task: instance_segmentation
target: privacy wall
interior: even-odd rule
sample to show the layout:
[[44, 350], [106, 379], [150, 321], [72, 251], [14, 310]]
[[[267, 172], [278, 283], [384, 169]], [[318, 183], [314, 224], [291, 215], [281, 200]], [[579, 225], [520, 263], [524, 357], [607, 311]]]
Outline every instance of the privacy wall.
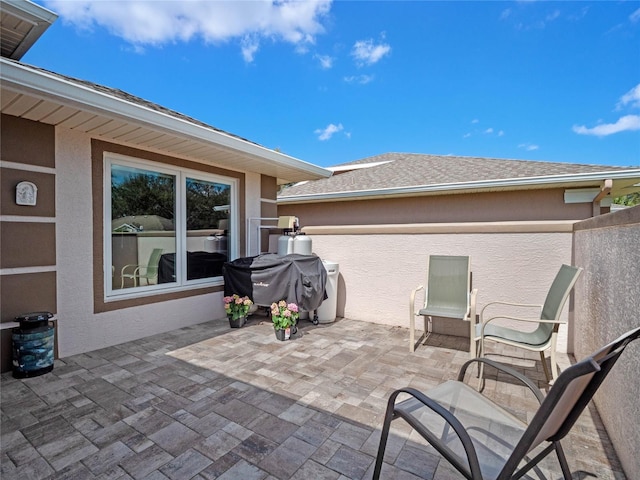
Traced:
[[[640, 205], [633, 208], [576, 223], [574, 236], [576, 261], [583, 265], [585, 269], [583, 281], [576, 285], [576, 307], [573, 333], [576, 359], [590, 354], [627, 331], [640, 326]], [[640, 457], [637, 452], [640, 440], [640, 345], [637, 341], [629, 346], [608, 377], [604, 385], [595, 396], [594, 400], [628, 479], [640, 478]], [[619, 412], [627, 412], [624, 417]]]
[[[313, 250], [319, 257], [339, 263], [338, 315], [347, 318], [405, 327], [409, 325], [409, 297], [411, 290], [425, 283], [428, 255], [467, 255], [471, 256], [472, 287], [478, 289], [478, 313], [486, 303], [496, 300], [506, 300], [523, 303], [543, 303], [548, 290], [561, 264], [572, 264], [572, 221], [549, 221], [544, 222], [496, 222], [384, 225], [343, 227], [339, 226], [305, 227], [304, 231], [313, 238]], [[468, 322], [448, 320], [434, 321], [433, 332], [469, 336]], [[559, 350], [567, 351], [566, 328], [561, 330]], [[569, 301], [561, 317], [568, 321], [570, 306]]]

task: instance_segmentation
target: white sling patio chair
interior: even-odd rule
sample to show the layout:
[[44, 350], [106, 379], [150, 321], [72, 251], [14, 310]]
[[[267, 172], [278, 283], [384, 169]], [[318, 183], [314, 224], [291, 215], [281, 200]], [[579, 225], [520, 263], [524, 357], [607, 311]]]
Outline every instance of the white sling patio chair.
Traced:
[[[543, 367], [547, 380], [551, 381], [557, 379], [556, 348], [559, 325], [566, 322], [560, 320], [561, 312], [571, 291], [583, 269], [567, 265], [562, 265], [550, 287], [547, 295], [544, 304], [522, 304], [510, 302], [498, 301], [490, 302], [483, 307], [480, 313], [480, 323], [475, 326], [477, 336], [480, 340], [480, 349], [477, 356], [485, 356], [485, 342], [490, 341], [501, 343], [540, 353]], [[488, 308], [498, 305], [503, 305], [521, 307], [536, 307], [539, 311], [537, 318], [528, 318], [505, 315], [497, 315], [486, 318]], [[535, 329], [527, 331], [497, 325], [490, 323], [497, 319], [507, 319], [524, 324], [536, 324]], [[550, 348], [551, 375], [547, 367], [544, 352]]]
[[[410, 292], [410, 335], [409, 346], [410, 352], [414, 352], [416, 344], [415, 337], [415, 316], [422, 316], [424, 320], [424, 334], [418, 339], [418, 343], [427, 338], [431, 332], [432, 317], [442, 317], [470, 321], [470, 349], [471, 357], [476, 357], [476, 342], [479, 340], [476, 333], [476, 305], [477, 289], [471, 290], [470, 256], [452, 256], [430, 255], [428, 259], [426, 285], [420, 285]], [[415, 313], [416, 293], [424, 289], [424, 302], [419, 311]]]
[[[448, 381], [424, 393], [409, 387], [394, 391], [389, 398], [376, 460], [373, 479], [379, 479], [392, 420], [402, 418], [466, 478], [472, 480], [500, 480], [517, 479], [536, 466], [544, 458], [555, 450], [565, 480], [571, 480], [572, 475], [560, 442], [568, 433], [628, 344], [640, 336], [640, 327], [636, 327], [592, 355], [562, 372], [546, 396], [529, 379], [507, 366], [485, 358], [471, 359], [463, 365], [456, 380]], [[493, 366], [502, 374], [510, 375], [510, 380], [527, 387], [541, 404], [529, 422], [525, 422], [463, 382], [467, 368], [474, 362]], [[408, 394], [409, 398], [396, 403], [399, 394]]]
[[148, 286], [151, 280], [157, 279], [158, 275], [158, 268], [163, 249], [159, 248], [154, 248], [151, 253], [147, 265], [129, 264], [124, 266], [121, 271], [121, 288], [124, 288], [125, 279], [129, 279], [133, 281], [133, 286], [135, 287], [141, 284], [140, 280], [144, 278]]

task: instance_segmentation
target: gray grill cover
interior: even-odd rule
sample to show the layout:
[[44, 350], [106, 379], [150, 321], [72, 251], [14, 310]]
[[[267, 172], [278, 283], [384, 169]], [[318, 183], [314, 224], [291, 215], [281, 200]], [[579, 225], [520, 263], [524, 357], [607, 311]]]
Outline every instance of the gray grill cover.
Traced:
[[325, 289], [327, 277], [327, 273], [320, 258], [315, 255], [308, 255], [292, 254], [284, 256], [273, 254], [265, 254], [253, 257], [243, 257], [230, 262], [226, 262], [223, 267], [223, 275], [225, 283], [224, 290], [225, 295], [237, 294], [250, 297], [257, 306], [268, 306], [280, 300], [285, 300], [289, 303], [296, 303], [302, 311], [312, 311], [317, 309], [326, 297]]

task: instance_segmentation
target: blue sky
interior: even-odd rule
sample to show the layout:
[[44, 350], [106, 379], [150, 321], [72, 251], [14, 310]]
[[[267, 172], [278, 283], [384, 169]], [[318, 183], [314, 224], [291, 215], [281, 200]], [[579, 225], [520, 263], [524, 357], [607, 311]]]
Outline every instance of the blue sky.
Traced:
[[640, 167], [640, 1], [559, 2], [303, 1], [128, 1], [38, 0], [40, 4], [59, 14], [59, 19], [22, 59], [26, 63], [127, 91], [283, 153], [324, 167], [390, 152], [401, 152], [506, 158]]

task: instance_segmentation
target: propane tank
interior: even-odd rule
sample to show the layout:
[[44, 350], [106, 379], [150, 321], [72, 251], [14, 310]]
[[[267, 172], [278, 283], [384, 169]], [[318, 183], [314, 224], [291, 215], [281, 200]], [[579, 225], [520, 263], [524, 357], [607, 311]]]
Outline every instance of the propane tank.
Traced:
[[293, 253], [294, 241], [294, 237], [286, 233], [278, 237], [278, 241], [277, 256], [284, 256]]
[[312, 239], [304, 233], [299, 232], [293, 239], [293, 253], [297, 254], [308, 255], [312, 255]]
[[207, 252], [211, 253], [217, 251], [215, 250], [216, 246], [216, 240], [214, 236], [207, 236], [204, 240], [204, 251]]
[[207, 236], [204, 241], [204, 251], [211, 253], [226, 253], [227, 249], [227, 237], [223, 235]]

